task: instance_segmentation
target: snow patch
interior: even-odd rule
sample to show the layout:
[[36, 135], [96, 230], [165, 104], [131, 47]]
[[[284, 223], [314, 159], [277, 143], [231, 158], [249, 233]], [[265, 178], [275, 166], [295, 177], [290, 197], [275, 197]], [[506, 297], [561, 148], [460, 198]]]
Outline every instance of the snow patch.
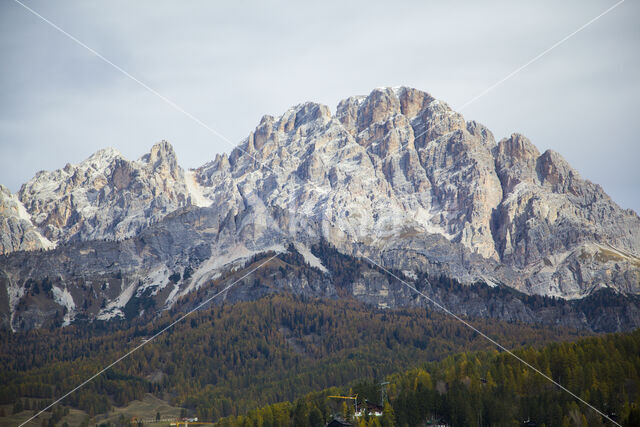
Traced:
[[165, 302], [165, 307], [170, 308], [173, 304], [175, 302], [176, 298], [177, 295], [180, 290], [180, 286], [178, 284], [174, 284], [174, 287], [168, 296]]
[[108, 320], [117, 316], [124, 317], [124, 314], [120, 308], [124, 307], [133, 296], [138, 282], [135, 278], [121, 293], [115, 300], [108, 304], [105, 308], [101, 310], [97, 317], [98, 320]]
[[304, 245], [300, 243], [295, 243], [294, 245], [296, 249], [304, 258], [307, 263], [312, 267], [319, 268], [323, 273], [328, 273], [328, 269], [322, 264], [321, 260], [314, 255], [309, 248]]
[[10, 326], [13, 332], [16, 330], [13, 327], [13, 320], [16, 308], [20, 300], [24, 296], [25, 292], [24, 287], [10, 282], [9, 286], [7, 287], [7, 291], [9, 299], [10, 317]]
[[112, 319], [116, 317], [120, 317], [123, 318], [124, 316], [123, 311], [117, 308], [110, 309], [106, 309], [106, 308], [101, 310], [99, 314], [96, 317], [97, 320], [101, 320], [106, 321]]
[[185, 172], [185, 183], [189, 194], [191, 198], [191, 203], [196, 206], [201, 207], [207, 207], [211, 205], [213, 201], [204, 195], [202, 186], [197, 182], [195, 175], [195, 171], [191, 170]]
[[482, 280], [490, 287], [493, 288], [498, 287], [498, 284], [494, 281], [492, 279], [488, 278], [485, 276], [481, 276]]
[[172, 273], [164, 266], [151, 271], [143, 280], [143, 285], [137, 289], [136, 295], [139, 296], [148, 288], [154, 288], [150, 295], [155, 296], [158, 292], [166, 287], [169, 282], [169, 277]]
[[16, 202], [18, 218], [28, 221], [30, 223], [32, 222], [30, 214], [29, 214], [24, 206], [15, 195], [12, 195], [12, 200]]
[[418, 277], [417, 276], [414, 270], [402, 270], [402, 273], [407, 277], [413, 280], [417, 280]]
[[[34, 225], [31, 216], [26, 209], [24, 205], [15, 194], [10, 193], [8, 197], [9, 197], [10, 208], [12, 212], [14, 212], [18, 219], [28, 222], [32, 226]], [[40, 242], [43, 248], [47, 250], [55, 248], [55, 244], [45, 237], [34, 227], [33, 231]]]
[[67, 310], [63, 320], [62, 326], [68, 326], [71, 322], [75, 316], [75, 310], [76, 306], [72, 296], [66, 287], [63, 289], [53, 285], [52, 290], [54, 301], [58, 304], [64, 306]]
[[48, 250], [56, 248], [57, 244], [56, 243], [51, 241], [45, 237], [39, 232], [37, 232], [37, 236], [45, 250]]
[[433, 208], [426, 209], [420, 201], [427, 197], [421, 193], [415, 193], [413, 194], [407, 194], [399, 198], [402, 202], [398, 212], [394, 210], [390, 213], [394, 218], [403, 219], [397, 223], [401, 226], [406, 223], [406, 219], [411, 219], [421, 227], [426, 232], [430, 234], [438, 234], [451, 241], [456, 237], [450, 233], [443, 227], [437, 223], [441, 212]]
[[242, 245], [237, 245], [232, 247], [225, 251], [223, 255], [216, 257], [212, 257], [202, 263], [192, 275], [190, 282], [181, 292], [178, 286], [173, 289], [165, 304], [168, 307], [172, 306], [176, 299], [185, 295], [192, 291], [200, 288], [206, 281], [216, 279], [222, 274], [222, 270], [226, 267], [230, 267], [231, 272], [234, 268], [238, 268], [240, 263], [254, 255], [270, 251], [278, 253], [285, 253], [286, 249], [283, 245], [279, 244], [257, 250], [251, 250]]

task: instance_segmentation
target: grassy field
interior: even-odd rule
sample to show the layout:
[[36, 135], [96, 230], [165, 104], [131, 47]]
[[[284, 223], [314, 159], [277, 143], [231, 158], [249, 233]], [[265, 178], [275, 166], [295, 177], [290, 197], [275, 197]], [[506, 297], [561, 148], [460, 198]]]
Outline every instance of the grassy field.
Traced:
[[[34, 415], [37, 411], [29, 410], [20, 412], [16, 414], [12, 414], [13, 405], [1, 405], [0, 408], [4, 409], [5, 416], [0, 418], [0, 427], [14, 427], [20, 425]], [[89, 416], [83, 411], [74, 409], [70, 409], [69, 414], [65, 416], [59, 421], [58, 425], [61, 425], [66, 422], [70, 426], [78, 426]], [[45, 412], [37, 418], [29, 422], [26, 426], [31, 427], [41, 427], [43, 420], [48, 420], [52, 414]]]
[[[101, 414], [88, 421], [90, 426], [105, 424], [115, 425], [123, 416], [125, 420], [131, 420], [134, 416], [139, 420], [145, 420], [154, 421], [159, 411], [161, 419], [174, 419], [179, 417], [181, 412], [181, 408], [171, 406], [166, 402], [152, 395], [147, 394], [142, 401], [137, 400], [124, 407], [111, 409], [108, 414]], [[21, 424], [36, 413], [32, 410], [23, 411], [12, 415], [13, 405], [0, 405], [0, 411], [4, 411], [5, 416], [0, 418], [0, 427], [14, 427]], [[80, 425], [88, 416], [86, 412], [74, 409], [70, 409], [69, 413], [56, 424], [62, 426], [65, 422], [71, 427]], [[36, 419], [29, 422], [26, 426], [31, 427], [41, 427], [43, 420], [48, 420], [52, 414], [45, 412]], [[164, 422], [145, 422], [145, 425], [151, 425], [155, 427], [168, 427], [170, 424], [169, 420]]]
[[[159, 411], [161, 419], [174, 419], [179, 417], [181, 412], [181, 408], [171, 406], [166, 402], [148, 393], [142, 401], [137, 400], [124, 407], [119, 408], [115, 408], [105, 415], [98, 415], [90, 421], [90, 425], [99, 425], [105, 423], [115, 424], [123, 416], [125, 420], [129, 420], [135, 417], [139, 420], [155, 420], [157, 414]], [[160, 427], [169, 426], [170, 421], [151, 424], [155, 427]], [[145, 422], [145, 425], [149, 423]]]

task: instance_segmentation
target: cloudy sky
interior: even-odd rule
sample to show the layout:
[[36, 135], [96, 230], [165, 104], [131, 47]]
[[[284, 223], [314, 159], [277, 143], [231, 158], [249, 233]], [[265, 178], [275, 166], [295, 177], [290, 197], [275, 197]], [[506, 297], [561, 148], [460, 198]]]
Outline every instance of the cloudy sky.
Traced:
[[[356, 1], [292, 2], [64, 1], [56, 2], [20, 0], [235, 143], [248, 135], [263, 114], [279, 115], [290, 106], [305, 101], [317, 101], [333, 107], [346, 96], [369, 93], [374, 87], [406, 85], [424, 90], [458, 108], [485, 89], [615, 4], [617, 0], [500, 2], [386, 2]], [[173, 143], [182, 166], [195, 168], [231, 146], [48, 25], [11, 0], [0, 2], [0, 182], [15, 191], [38, 170], [62, 168], [66, 162], [77, 163], [98, 149], [110, 146], [135, 159], [163, 138]], [[525, 134], [542, 150], [551, 148], [561, 153], [585, 177], [600, 184], [622, 206], [640, 211], [640, 147], [637, 135], [640, 55], [640, 3], [628, 0], [501, 85], [460, 111], [468, 118], [485, 123], [499, 139], [515, 131]]]

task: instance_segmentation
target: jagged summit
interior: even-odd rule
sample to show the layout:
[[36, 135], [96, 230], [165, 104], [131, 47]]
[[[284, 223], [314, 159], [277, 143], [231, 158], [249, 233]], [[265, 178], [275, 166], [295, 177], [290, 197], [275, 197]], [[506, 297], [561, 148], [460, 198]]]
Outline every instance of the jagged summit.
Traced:
[[176, 154], [171, 144], [168, 141], [164, 140], [153, 145], [149, 153], [143, 155], [140, 159], [140, 161], [149, 165], [154, 169], [163, 168], [174, 177], [179, 173], [179, 168]]
[[17, 195], [33, 225], [5, 226], [4, 252], [39, 248], [20, 237], [31, 231], [58, 242], [139, 238], [135, 251], [130, 252], [139, 280], [165, 280], [165, 272], [190, 266], [195, 271], [187, 281], [176, 283], [165, 303], [204, 284], [226, 266], [257, 252], [295, 245], [306, 254], [310, 245], [323, 239], [346, 254], [370, 256], [395, 269], [448, 275], [469, 284], [481, 279], [504, 284], [529, 293], [579, 298], [607, 286], [628, 293], [640, 293], [640, 219], [634, 212], [621, 209], [595, 184], [583, 179], [559, 154], [549, 150], [542, 153], [525, 137], [516, 133], [497, 142], [488, 128], [466, 118], [426, 92], [406, 87], [374, 89], [369, 95], [350, 97], [339, 102], [333, 115], [329, 107], [311, 102], [296, 105], [277, 117], [266, 115], [230, 155], [222, 154], [195, 170], [183, 171], [169, 142], [161, 141], [137, 161], [129, 161], [113, 149], [101, 150], [81, 163], [51, 172], [42, 172], [25, 184]]
[[130, 161], [113, 148], [99, 150], [78, 165], [67, 164], [63, 169], [50, 172], [42, 172], [21, 187], [17, 195], [31, 215], [34, 223], [46, 237], [54, 241], [87, 240], [110, 238], [117, 239], [131, 236], [150, 223], [186, 204], [186, 192], [182, 170], [178, 165], [173, 149], [168, 142], [164, 141], [153, 146], [150, 152], [137, 161]]
[[[236, 211], [241, 211], [249, 195], [255, 195], [267, 205], [312, 218], [332, 231], [321, 231], [331, 242], [348, 250], [354, 241], [374, 245], [378, 250], [401, 244], [398, 235], [436, 234], [485, 258], [521, 269], [527, 277], [517, 286], [525, 291], [575, 297], [591, 291], [595, 283], [606, 286], [621, 279], [627, 291], [638, 290], [634, 260], [638, 257], [640, 237], [637, 216], [621, 209], [597, 186], [585, 180], [558, 154], [549, 150], [541, 154], [525, 136], [515, 134], [496, 143], [492, 133], [480, 123], [470, 121], [427, 93], [411, 88], [377, 88], [367, 96], [350, 97], [339, 103], [333, 117], [328, 107], [312, 103], [300, 104], [278, 118], [265, 116], [240, 148], [231, 152], [228, 163], [223, 156], [195, 171], [204, 193], [217, 205]], [[590, 263], [590, 273], [576, 276], [574, 272], [592, 250], [592, 245], [605, 242], [632, 257], [618, 260], [633, 271], [628, 281], [605, 267]]]
[[54, 245], [41, 235], [39, 231], [33, 226], [30, 216], [17, 196], [13, 195], [6, 186], [0, 185], [0, 254], [8, 253], [21, 250], [25, 251], [50, 248]]

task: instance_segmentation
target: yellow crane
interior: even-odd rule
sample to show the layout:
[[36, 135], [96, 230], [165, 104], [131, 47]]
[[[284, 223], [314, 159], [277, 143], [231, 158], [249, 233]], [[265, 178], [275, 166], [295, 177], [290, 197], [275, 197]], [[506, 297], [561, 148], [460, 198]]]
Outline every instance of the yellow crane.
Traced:
[[339, 399], [355, 400], [354, 401], [354, 405], [355, 411], [357, 414], [358, 410], [357, 403], [358, 403], [357, 399], [358, 395], [357, 394], [354, 396], [328, 396], [328, 398]]

